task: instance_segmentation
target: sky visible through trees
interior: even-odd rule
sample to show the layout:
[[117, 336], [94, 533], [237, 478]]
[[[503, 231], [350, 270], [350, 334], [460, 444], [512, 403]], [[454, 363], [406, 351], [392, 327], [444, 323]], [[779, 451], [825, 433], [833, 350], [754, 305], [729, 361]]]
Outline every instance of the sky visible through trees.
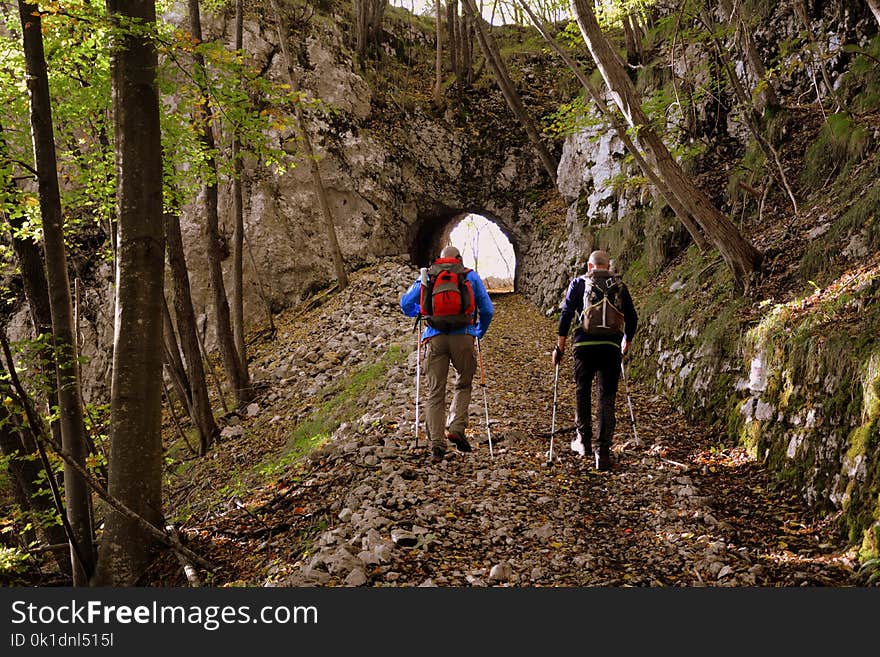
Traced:
[[[435, 9], [435, 4], [434, 0], [390, 0], [389, 4], [393, 6], [405, 8], [416, 15], [433, 16]], [[482, 13], [485, 19], [495, 25], [497, 25], [509, 22], [510, 9], [504, 7], [499, 11], [497, 5], [493, 16], [493, 2], [483, 2]]]

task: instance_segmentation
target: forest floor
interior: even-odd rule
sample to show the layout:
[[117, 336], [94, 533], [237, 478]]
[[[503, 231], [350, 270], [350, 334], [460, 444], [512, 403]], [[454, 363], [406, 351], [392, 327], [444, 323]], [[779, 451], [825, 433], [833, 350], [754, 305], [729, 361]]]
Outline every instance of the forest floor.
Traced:
[[[639, 380], [620, 381], [612, 472], [600, 472], [570, 449], [574, 388], [570, 350], [560, 368], [552, 465], [548, 463], [555, 378], [549, 355], [555, 339], [555, 320], [543, 316], [519, 294], [493, 294], [496, 316], [481, 346], [486, 386], [475, 379], [467, 436], [474, 448], [471, 453], [458, 453], [451, 444], [443, 462], [432, 465], [423, 433], [416, 444], [414, 432], [415, 358], [412, 324], [392, 302], [360, 305], [378, 321], [397, 326], [392, 341], [401, 347], [401, 360], [360, 390], [354, 402], [361, 418], [332, 427], [298, 457], [283, 449], [294, 432], [304, 427], [320, 404], [306, 389], [321, 364], [298, 359], [295, 374], [272, 384], [273, 394], [261, 398], [255, 418], [242, 418], [245, 431], [223, 441], [211, 457], [194, 461], [185, 474], [171, 481], [169, 510], [189, 509], [179, 524], [188, 546], [218, 567], [201, 582], [209, 586], [341, 586], [700, 587], [855, 586], [854, 558], [835, 529], [834, 518], [813, 516], [793, 492], [774, 484], [765, 467], [710, 427], [692, 423]], [[387, 270], [355, 272], [348, 296], [303, 313], [256, 349], [255, 363], [268, 365], [305, 342], [326, 346], [339, 331], [339, 321], [328, 321], [344, 302], [373, 297], [378, 280], [404, 290], [411, 273], [406, 265], [382, 265]], [[164, 555], [141, 582], [149, 586], [187, 586], [183, 571], [174, 555]], [[634, 412], [637, 441], [630, 415], [627, 391]], [[278, 460], [255, 470], [272, 453]]]

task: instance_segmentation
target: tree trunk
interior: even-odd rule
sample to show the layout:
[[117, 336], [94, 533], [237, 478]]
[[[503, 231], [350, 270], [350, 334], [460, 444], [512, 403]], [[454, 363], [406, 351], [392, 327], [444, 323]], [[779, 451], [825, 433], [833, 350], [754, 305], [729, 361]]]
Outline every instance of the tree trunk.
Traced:
[[355, 15], [355, 50], [359, 61], [362, 65], [365, 61], [367, 42], [367, 17], [369, 0], [353, 0], [353, 7]]
[[441, 6], [440, 0], [435, 0], [435, 25], [436, 39], [435, 62], [435, 75], [434, 98], [434, 103], [437, 108], [441, 107], [442, 101], [442, 82], [443, 76], [442, 53], [442, 33], [441, 29], [442, 25]]
[[[42, 478], [42, 469], [40, 461], [35, 458], [36, 447], [31, 439], [15, 429], [14, 420], [6, 406], [0, 404], [0, 454], [8, 458], [8, 469], [14, 484], [14, 489], [20, 493], [16, 495], [19, 504], [24, 509], [30, 509], [43, 516], [56, 515], [58, 511], [52, 502], [52, 497], [47, 481]], [[48, 545], [65, 544], [68, 539], [63, 527], [55, 523], [48, 525], [40, 525], [40, 531]], [[61, 571], [71, 576], [71, 559], [58, 551], [53, 554]]]
[[447, 14], [447, 35], [448, 47], [452, 72], [458, 79], [459, 67], [459, 60], [457, 30], [457, 0], [448, 0], [446, 8]]
[[629, 125], [636, 129], [637, 141], [650, 164], [656, 168], [671, 192], [688, 211], [717, 249], [731, 271], [736, 284], [745, 290], [749, 289], [751, 276], [759, 270], [762, 254], [741, 235], [733, 223], [715, 207], [708, 198], [683, 171], [651, 126], [649, 119], [643, 110], [635, 89], [619, 58], [601, 31], [592, 9], [586, 0], [572, 0], [572, 9], [589, 50], [613, 96]]
[[[807, 42], [807, 48], [810, 54], [814, 68], [818, 68], [821, 74], [826, 90], [826, 94], [831, 97], [835, 104], [835, 111], [841, 107], [841, 104], [831, 81], [827, 68], [824, 62], [823, 55], [819, 50], [817, 43], [813, 35], [812, 28], [803, 0], [793, 0], [794, 11], [801, 23], [805, 31]], [[814, 84], [817, 95], [817, 102], [822, 106], [822, 99], [815, 76], [815, 69], [812, 73]]]
[[[162, 445], [161, 422], [162, 386], [162, 321], [164, 254], [162, 219], [163, 178], [158, 88], [156, 83], [157, 55], [153, 41], [143, 32], [133, 34], [122, 28], [111, 45], [111, 76], [116, 157], [118, 237], [119, 255], [117, 262], [114, 343], [111, 394], [110, 448], [108, 494], [154, 525], [163, 526], [162, 501]], [[108, 508], [94, 583], [99, 586], [132, 586], [156, 553], [159, 543], [142, 523], [115, 509]], [[107, 11], [118, 27], [134, 20], [148, 28], [155, 26], [155, 0], [107, 0]]]
[[202, 454], [211, 446], [219, 433], [209, 399], [207, 382], [203, 364], [197, 331], [196, 319], [191, 297], [191, 290], [179, 222], [179, 217], [173, 213], [165, 213], [164, 218], [165, 235], [174, 296], [174, 307], [181, 348], [187, 369], [192, 401], [193, 419], [199, 431]]
[[381, 38], [384, 13], [387, 0], [354, 0], [353, 5], [355, 17], [355, 49], [360, 63], [363, 64], [367, 56], [367, 51], [370, 45], [378, 45]]
[[510, 79], [493, 37], [485, 25], [474, 0], [463, 0], [463, 5], [470, 14], [475, 26], [475, 33], [485, 59], [493, 71], [496, 82], [505, 98], [509, 108], [525, 130], [533, 149], [543, 164], [552, 182], [556, 185], [558, 164], [545, 146], [533, 122], [525, 108]]
[[[295, 102], [295, 114], [298, 132], [306, 151], [306, 156], [325, 222], [325, 228], [334, 265], [339, 290], [345, 289], [349, 283], [348, 275], [336, 233], [334, 221], [327, 194], [320, 172], [317, 159], [314, 152], [302, 108], [302, 103]], [[299, 91], [299, 85], [293, 69], [293, 60], [290, 53], [288, 41], [286, 22], [278, 4], [278, 0], [271, 0], [276, 19], [279, 41], [286, 67], [291, 88], [295, 93]]]
[[[217, 340], [226, 374], [238, 407], [244, 407], [253, 397], [248, 375], [239, 359], [234, 337], [222, 268], [223, 250], [219, 229], [218, 202], [218, 175], [215, 155], [216, 151], [213, 127], [214, 120], [207, 85], [207, 71], [202, 53], [195, 52], [193, 56], [200, 77], [200, 90], [204, 99], [204, 116], [195, 119], [195, 125], [205, 158], [205, 165], [208, 170], [208, 178], [204, 188], [205, 237], [215, 317]], [[198, 44], [203, 41], [198, 0], [188, 0], [188, 7], [191, 35]]]
[[[239, 134], [237, 128], [233, 137], [231, 153], [233, 167], [232, 186], [233, 208], [233, 246], [232, 250], [233, 264], [232, 289], [232, 319], [233, 335], [239, 362], [245, 378], [250, 381], [245, 344], [245, 334], [243, 276], [244, 217], [242, 183], [243, 185], [243, 166]], [[243, 0], [236, 0], [235, 35], [235, 51], [241, 51], [243, 47]]]
[[778, 108], [780, 104], [774, 88], [767, 76], [767, 72], [751, 33], [742, 18], [738, 5], [734, 6], [730, 0], [719, 0], [719, 4], [725, 16], [726, 22], [735, 26], [735, 37], [744, 56], [746, 66], [753, 79], [753, 89], [756, 89], [755, 100], [756, 107], [759, 113], [765, 114], [767, 110]]
[[371, 0], [370, 5], [371, 9], [368, 24], [369, 41], [372, 45], [377, 46], [381, 45], [385, 10], [387, 4], [387, 0]]
[[189, 415], [193, 421], [193, 426], [198, 426], [193, 410], [191, 388], [181, 354], [177, 337], [167, 302], [163, 302], [163, 317], [164, 365], [171, 377], [173, 384]]
[[880, 26], [880, 1], [876, 0], [867, 0], [868, 5], [875, 17]]
[[[24, 225], [24, 216], [6, 215], [11, 231], [10, 239], [22, 276], [23, 289], [28, 306], [35, 337], [52, 336], [52, 315], [45, 267], [39, 246], [30, 239], [24, 239], [16, 235]], [[46, 398], [47, 416], [54, 416], [52, 409], [58, 406], [58, 391], [52, 381], [58, 382], [54, 370], [54, 358], [51, 345], [45, 345], [40, 351], [40, 368], [47, 383]], [[50, 429], [56, 443], [61, 444], [62, 440], [60, 424], [57, 420], [51, 420]], [[7, 145], [3, 133], [3, 126], [0, 126], [0, 156], [8, 157]], [[2, 183], [13, 198], [16, 190], [11, 177]]]
[[627, 58], [627, 63], [632, 66], [637, 66], [640, 62], [640, 54], [639, 49], [640, 41], [640, 37], [634, 29], [633, 23], [631, 20], [631, 15], [627, 13], [621, 20], [624, 32], [625, 47]]
[[470, 86], [472, 79], [472, 36], [470, 22], [466, 14], [459, 15], [457, 32], [459, 36], [459, 55], [460, 64], [459, 81], [462, 86]]
[[[7, 476], [7, 490], [11, 488], [12, 498], [23, 514], [18, 517], [13, 517], [10, 528], [19, 533], [20, 544], [29, 545], [39, 540], [33, 524], [28, 519], [28, 512], [37, 510], [33, 507], [35, 489], [34, 487], [35, 477], [39, 476], [39, 471], [34, 461], [24, 449], [19, 435], [12, 425], [13, 419], [5, 405], [0, 405], [0, 455], [6, 458], [6, 468], [0, 468], [0, 472]], [[69, 559], [61, 556], [59, 563], [69, 563]], [[62, 535], [60, 544], [67, 544], [67, 538]], [[27, 472], [28, 466], [33, 467], [35, 472]], [[54, 544], [57, 542], [46, 540], [47, 544]]]
[[611, 122], [619, 138], [645, 175], [655, 187], [662, 197], [667, 202], [690, 235], [701, 252], [705, 252], [707, 245], [704, 237], [685, 208], [670, 191], [658, 174], [648, 163], [629, 135], [626, 124], [621, 120], [617, 113], [608, 108], [603, 98], [575, 61], [559, 46], [546, 27], [524, 0], [517, 0], [529, 17], [533, 24], [545, 40], [575, 75], [602, 115]]
[[[64, 235], [48, 80], [43, 47], [41, 16], [35, 4], [19, 0], [18, 4], [23, 34], [27, 83], [30, 101], [30, 118], [38, 179], [39, 199], [42, 221], [46, 271], [56, 357], [56, 373], [62, 441], [63, 446], [80, 465], [86, 465], [87, 446], [79, 386], [78, 367]], [[85, 482], [73, 467], [65, 465], [64, 474], [67, 515], [77, 543], [82, 546], [81, 563], [71, 547], [74, 586], [87, 585], [95, 566], [90, 494]]]
[[778, 152], [764, 135], [761, 129], [759, 114], [760, 110], [743, 88], [725, 48], [718, 38], [714, 36], [714, 21], [705, 11], [703, 19], [710, 33], [710, 38], [734, 91], [734, 95], [742, 108], [746, 124], [764, 154], [773, 176], [788, 195], [795, 215], [799, 212], [797, 200], [790, 185]]

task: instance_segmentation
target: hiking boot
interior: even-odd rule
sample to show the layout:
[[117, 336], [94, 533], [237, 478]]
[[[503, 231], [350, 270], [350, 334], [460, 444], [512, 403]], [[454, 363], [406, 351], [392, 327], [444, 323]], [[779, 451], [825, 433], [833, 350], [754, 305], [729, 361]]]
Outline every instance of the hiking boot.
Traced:
[[456, 433], [447, 431], [445, 435], [447, 439], [453, 443], [460, 452], [468, 452], [472, 451], [471, 445], [463, 435]]
[[596, 455], [596, 469], [601, 472], [606, 471], [610, 471], [612, 468], [612, 464], [610, 454], [610, 449], [607, 447], [600, 447]]
[[444, 458], [445, 452], [442, 448], [437, 447], [433, 447], [431, 451], [431, 463], [436, 464], [442, 462]]

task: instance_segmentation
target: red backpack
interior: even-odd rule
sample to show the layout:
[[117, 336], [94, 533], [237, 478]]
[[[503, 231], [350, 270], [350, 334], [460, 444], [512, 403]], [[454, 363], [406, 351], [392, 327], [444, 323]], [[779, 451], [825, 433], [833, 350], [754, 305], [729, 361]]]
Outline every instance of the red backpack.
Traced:
[[458, 258], [439, 258], [427, 269], [428, 283], [422, 283], [420, 298], [420, 312], [425, 318], [428, 325], [442, 332], [447, 332], [465, 327], [474, 323], [475, 313], [475, 300], [471, 284], [466, 277], [471, 270], [463, 266]]

